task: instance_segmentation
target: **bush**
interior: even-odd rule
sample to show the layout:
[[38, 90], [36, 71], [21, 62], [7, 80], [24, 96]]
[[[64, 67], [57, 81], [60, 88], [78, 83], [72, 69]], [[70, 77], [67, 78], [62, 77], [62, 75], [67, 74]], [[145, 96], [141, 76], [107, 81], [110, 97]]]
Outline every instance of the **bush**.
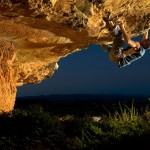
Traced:
[[42, 106], [36, 105], [32, 105], [25, 109], [15, 109], [10, 116], [5, 114], [0, 116], [0, 150], [13, 150], [20, 149], [24, 150], [28, 149], [32, 150], [37, 149], [35, 150], [58, 149], [56, 150], [63, 149], [69, 150], [72, 149], [78, 149], [78, 150], [82, 149], [92, 150], [97, 149], [109, 148], [113, 146], [115, 147], [121, 145], [124, 147], [130, 144], [139, 145], [141, 144], [145, 146], [149, 144], [150, 140], [150, 118], [149, 116], [150, 112], [147, 107], [143, 114], [139, 114], [137, 110], [132, 103], [131, 108], [125, 105], [121, 106], [119, 103], [119, 110], [112, 113], [105, 114], [101, 115], [100, 119], [95, 121], [90, 118], [96, 118], [91, 116], [80, 117], [76, 117], [72, 115], [68, 115], [61, 117], [58, 115], [52, 115], [48, 112], [44, 110]]

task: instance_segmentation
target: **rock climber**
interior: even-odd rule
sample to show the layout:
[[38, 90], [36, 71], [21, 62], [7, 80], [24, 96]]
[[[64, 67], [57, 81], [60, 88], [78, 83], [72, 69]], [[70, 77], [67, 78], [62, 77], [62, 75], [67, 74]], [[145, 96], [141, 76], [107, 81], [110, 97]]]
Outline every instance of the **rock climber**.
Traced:
[[[105, 51], [109, 52], [109, 57], [111, 61], [117, 64], [121, 68], [131, 64], [132, 62], [137, 60], [142, 57], [145, 53], [146, 50], [150, 49], [150, 38], [148, 38], [148, 30], [150, 29], [147, 29], [143, 35], [143, 37], [141, 41], [140, 42], [132, 40], [128, 34], [124, 26], [124, 20], [122, 19], [118, 19], [115, 24], [112, 20], [108, 20], [107, 22], [112, 32], [113, 37], [114, 37], [112, 46], [108, 45], [101, 45], [104, 50], [105, 48]], [[127, 48], [123, 48], [123, 43], [126, 42], [128, 46]]]

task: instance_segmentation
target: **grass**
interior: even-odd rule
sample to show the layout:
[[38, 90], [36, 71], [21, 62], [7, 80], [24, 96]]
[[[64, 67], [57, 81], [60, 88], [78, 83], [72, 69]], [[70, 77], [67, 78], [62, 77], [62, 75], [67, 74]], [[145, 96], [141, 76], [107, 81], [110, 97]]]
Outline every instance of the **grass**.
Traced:
[[32, 105], [24, 109], [14, 109], [11, 115], [6, 114], [0, 115], [0, 150], [15, 150], [19, 149], [24, 150], [59, 150], [63, 149], [68, 150], [90, 150], [112, 148], [130, 148], [130, 146], [138, 147], [140, 146], [145, 147], [149, 145], [150, 139], [150, 112], [148, 104], [143, 110], [136, 109], [133, 101], [131, 106], [124, 105], [119, 103], [118, 105], [118, 109], [112, 112], [107, 111], [99, 116], [94, 116], [86, 115], [81, 117], [79, 116], [67, 114], [62, 116], [63, 115], [54, 115], [47, 111], [40, 105]]

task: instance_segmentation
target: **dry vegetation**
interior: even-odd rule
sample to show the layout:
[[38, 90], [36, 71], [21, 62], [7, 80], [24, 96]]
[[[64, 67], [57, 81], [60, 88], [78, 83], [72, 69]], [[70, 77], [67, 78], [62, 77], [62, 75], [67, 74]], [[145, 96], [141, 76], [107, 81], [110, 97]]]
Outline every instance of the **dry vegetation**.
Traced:
[[142, 148], [146, 148], [149, 144], [150, 140], [150, 116], [149, 105], [146, 106], [142, 111], [135, 108], [133, 102], [131, 106], [123, 105], [118, 105], [118, 110], [112, 112], [108, 112], [101, 114], [98, 116], [85, 115], [84, 117], [69, 114], [65, 115], [52, 115], [52, 112], [44, 110], [42, 106], [36, 105], [32, 105], [25, 109], [15, 109], [10, 116], [4, 114], [0, 116], [0, 122], [1, 126], [0, 131], [0, 146], [1, 150], [15, 150], [19, 149], [26, 150], [26, 149], [35, 150], [91, 150], [111, 148], [128, 149], [132, 147], [136, 148], [142, 145]]

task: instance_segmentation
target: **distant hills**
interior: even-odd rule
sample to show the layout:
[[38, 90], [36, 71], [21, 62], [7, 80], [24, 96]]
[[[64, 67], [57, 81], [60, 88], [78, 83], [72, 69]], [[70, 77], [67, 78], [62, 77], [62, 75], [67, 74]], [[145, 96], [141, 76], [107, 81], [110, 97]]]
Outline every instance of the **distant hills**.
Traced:
[[135, 101], [139, 100], [143, 100], [141, 101], [147, 100], [150, 96], [140, 95], [133, 95], [127, 94], [129, 95], [123, 94], [78, 94], [62, 95], [57, 94], [55, 95], [47, 95], [33, 96], [17, 97], [17, 100], [34, 100], [38, 101], [36, 100], [49, 101], [65, 101], [63, 100], [68, 101], [92, 101], [90, 100], [95, 101], [116, 101], [137, 100]]
[[112, 94], [114, 95], [106, 94], [97, 95], [91, 94], [73, 94], [71, 95], [50, 95], [32, 96], [22, 97], [18, 97], [15, 104], [15, 108], [27, 108], [31, 105], [39, 105], [43, 107], [46, 111], [48, 111], [53, 114], [74, 114], [79, 115], [92, 114], [98, 114], [101, 112], [106, 112], [106, 107], [110, 112], [110, 110], [114, 110], [118, 109], [119, 103], [127, 105], [131, 108], [133, 100], [134, 100], [134, 106], [135, 106], [140, 109], [144, 107], [149, 105], [150, 103], [148, 100], [149, 98], [148, 96], [138, 95], [124, 95], [118, 94], [120, 95]]

